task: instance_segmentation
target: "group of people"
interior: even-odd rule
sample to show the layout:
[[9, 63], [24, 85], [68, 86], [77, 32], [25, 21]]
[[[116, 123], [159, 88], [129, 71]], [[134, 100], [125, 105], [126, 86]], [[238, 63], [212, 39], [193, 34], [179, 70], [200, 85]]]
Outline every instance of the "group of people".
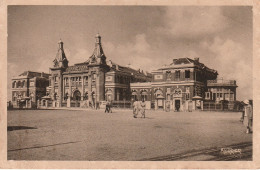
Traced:
[[138, 113], [141, 113], [142, 117], [141, 115], [141, 118], [145, 118], [145, 112], [146, 104], [144, 100], [140, 101], [138, 101], [138, 98], [133, 104], [133, 117], [136, 118], [137, 118]]
[[253, 131], [252, 132], [253, 120], [253, 113], [252, 100], [248, 101], [250, 100], [245, 100], [244, 99], [243, 104], [244, 105], [242, 115], [240, 120], [246, 127], [246, 133], [252, 133]]

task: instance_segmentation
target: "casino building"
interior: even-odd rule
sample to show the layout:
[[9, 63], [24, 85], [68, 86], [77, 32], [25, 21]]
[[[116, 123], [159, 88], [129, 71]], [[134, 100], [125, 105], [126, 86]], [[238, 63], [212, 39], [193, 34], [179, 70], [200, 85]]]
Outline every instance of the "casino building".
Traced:
[[59, 48], [56, 56], [53, 62], [53, 65], [50, 69], [51, 76], [50, 77], [50, 85], [47, 89], [47, 95], [51, 97], [53, 107], [60, 107], [65, 106], [69, 107], [73, 106], [82, 107], [91, 105], [94, 106], [101, 101], [108, 100], [116, 101], [125, 100], [129, 101], [131, 97], [130, 83], [137, 82], [144, 82], [151, 81], [151, 74], [143, 72], [139, 70], [135, 70], [129, 67], [121, 66], [111, 61], [112, 60], [107, 61], [101, 43], [101, 37], [98, 33], [95, 38], [95, 47], [92, 55], [83, 62], [76, 64], [72, 66], [68, 66], [69, 61], [67, 59], [65, 54], [63, 45], [64, 45], [62, 41], [59, 42]]
[[180, 111], [185, 110], [191, 109], [200, 108], [203, 104], [203, 100], [205, 97], [205, 92], [207, 89], [207, 80], [216, 80], [218, 72], [205, 66], [203, 63], [199, 62], [199, 58], [192, 59], [188, 58], [179, 58], [177, 59], [173, 59], [172, 63], [156, 70], [152, 71], [152, 82], [140, 83], [131, 83], [132, 94], [134, 98], [143, 99], [148, 99], [151, 103], [151, 107], [158, 109], [164, 109]]
[[70, 66], [68, 64], [69, 62], [64, 51], [64, 42], [58, 41], [59, 48], [50, 70], [50, 74], [31, 72], [26, 72], [12, 79], [13, 86], [12, 91], [13, 104], [17, 104], [17, 99], [22, 100], [31, 100], [35, 105], [47, 107], [96, 107], [100, 102], [108, 100], [118, 104], [128, 102], [129, 106], [135, 100], [145, 100], [147, 109], [160, 109], [176, 111], [184, 111], [198, 109], [203, 109], [203, 102], [209, 105], [212, 103], [218, 103], [222, 101], [234, 102], [236, 99], [236, 88], [238, 87], [235, 80], [228, 80], [218, 79], [218, 75], [217, 71], [209, 68], [199, 61], [199, 58], [181, 58], [173, 59], [171, 63], [149, 73], [134, 69], [129, 66], [121, 66], [107, 59], [103, 50], [101, 42], [101, 37], [98, 33], [95, 37], [95, 47], [92, 55], [81, 62]]

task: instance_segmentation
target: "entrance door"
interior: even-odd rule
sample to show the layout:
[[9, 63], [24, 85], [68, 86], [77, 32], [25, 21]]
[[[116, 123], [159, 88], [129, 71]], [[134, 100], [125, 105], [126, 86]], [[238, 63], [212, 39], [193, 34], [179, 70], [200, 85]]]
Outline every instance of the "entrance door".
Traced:
[[75, 102], [75, 107], [80, 107], [81, 94], [80, 91], [77, 90], [74, 92], [73, 99]]
[[175, 110], [178, 111], [179, 111], [180, 107], [180, 100], [175, 100]]

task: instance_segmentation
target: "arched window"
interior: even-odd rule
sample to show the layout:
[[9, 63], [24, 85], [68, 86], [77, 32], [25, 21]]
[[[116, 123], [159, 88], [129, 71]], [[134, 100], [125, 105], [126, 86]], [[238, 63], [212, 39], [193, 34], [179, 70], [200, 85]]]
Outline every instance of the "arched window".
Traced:
[[67, 101], [68, 97], [68, 92], [66, 92], [64, 96], [64, 100]]
[[18, 81], [17, 86], [17, 88], [20, 88], [21, 87], [21, 83], [22, 82]]
[[73, 96], [73, 100], [76, 101], [80, 101], [81, 99], [81, 94], [79, 90], [75, 90], [77, 91], [74, 91]]
[[88, 100], [89, 96], [88, 98], [88, 92], [85, 92], [84, 96], [84, 100]]
[[54, 93], [54, 100], [57, 100], [57, 93]]
[[147, 101], [147, 97], [148, 95], [147, 91], [142, 91], [141, 94], [141, 100], [143, 101]]
[[158, 97], [163, 97], [163, 93], [162, 90], [158, 89], [155, 91], [155, 95], [156, 99]]
[[137, 99], [137, 93], [138, 92], [134, 91], [132, 93], [132, 99], [136, 101]]
[[16, 88], [16, 81], [14, 81], [12, 85], [12, 88]]

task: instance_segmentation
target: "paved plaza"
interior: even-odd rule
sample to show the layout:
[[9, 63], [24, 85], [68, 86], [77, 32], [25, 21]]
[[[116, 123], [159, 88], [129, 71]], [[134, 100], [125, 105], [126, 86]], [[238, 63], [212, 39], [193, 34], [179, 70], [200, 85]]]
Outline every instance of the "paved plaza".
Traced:
[[242, 149], [242, 153], [247, 153], [243, 160], [251, 160], [252, 148], [252, 134], [246, 134], [244, 125], [239, 120], [242, 113], [232, 112], [175, 112], [153, 111], [148, 110], [146, 114], [147, 118], [142, 119], [140, 114], [137, 119], [133, 118], [131, 110], [113, 110], [113, 113], [104, 113], [104, 110], [13, 110], [8, 112], [8, 160], [74, 160], [109, 161], [113, 160], [120, 161], [151, 160], [223, 160], [219, 153], [222, 148]]

